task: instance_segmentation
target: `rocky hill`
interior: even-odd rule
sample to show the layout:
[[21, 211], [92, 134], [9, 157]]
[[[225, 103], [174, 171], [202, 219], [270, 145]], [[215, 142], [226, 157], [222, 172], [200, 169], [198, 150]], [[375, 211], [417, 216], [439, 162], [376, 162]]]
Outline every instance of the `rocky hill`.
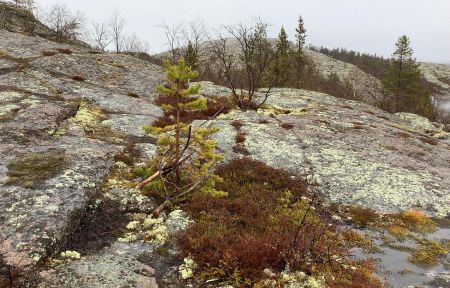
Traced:
[[[155, 140], [145, 135], [142, 127], [163, 115], [162, 110], [154, 104], [156, 84], [163, 81], [162, 67], [125, 55], [99, 53], [83, 47], [56, 43], [40, 37], [0, 30], [0, 187], [0, 275], [8, 278], [20, 287], [178, 287], [178, 263], [171, 261], [172, 250], [161, 252], [153, 243], [135, 241], [132, 220], [146, 219], [161, 236], [158, 241], [166, 241], [173, 231], [186, 227], [187, 222], [182, 211], [176, 210], [157, 221], [149, 215], [155, 205], [152, 199], [145, 197], [120, 175], [155, 154]], [[430, 215], [444, 218], [450, 214], [450, 147], [449, 134], [444, 127], [412, 114], [393, 115], [363, 103], [341, 99], [311, 91], [288, 89], [276, 89], [264, 107], [257, 112], [233, 111], [218, 117], [213, 123], [221, 129], [217, 136], [218, 147], [228, 160], [246, 155], [274, 167], [283, 168], [317, 183], [329, 201], [367, 206], [381, 213], [394, 212], [410, 208], [422, 210]], [[352, 66], [309, 52], [312, 58], [325, 63], [323, 73], [339, 73], [348, 78], [357, 70]], [[200, 94], [206, 97], [230, 95], [228, 89], [203, 81]], [[245, 140], [239, 143], [234, 140], [237, 133], [245, 133]], [[239, 132], [232, 121], [242, 121]], [[354, 78], [364, 90], [365, 83]], [[375, 80], [364, 76], [370, 82]]]

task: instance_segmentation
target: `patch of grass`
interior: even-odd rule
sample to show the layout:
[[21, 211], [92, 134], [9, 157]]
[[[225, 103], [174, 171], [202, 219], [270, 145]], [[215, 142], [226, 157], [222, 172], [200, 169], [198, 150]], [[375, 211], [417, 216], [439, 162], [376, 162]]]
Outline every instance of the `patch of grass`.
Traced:
[[[215, 188], [228, 192], [228, 197], [219, 198], [196, 194], [184, 203], [183, 207], [194, 221], [186, 230], [178, 233], [176, 239], [182, 257], [191, 257], [197, 265], [194, 279], [200, 287], [207, 280], [215, 278], [234, 287], [263, 287], [261, 281], [265, 279], [264, 268], [273, 272], [275, 279], [288, 267], [292, 272], [302, 271], [314, 277], [324, 276], [328, 287], [381, 287], [378, 281], [372, 275], [374, 268], [367, 262], [358, 262], [346, 258], [348, 247], [344, 245], [345, 237], [340, 237], [342, 230], [329, 222], [330, 216], [322, 204], [320, 197], [309, 193], [307, 183], [300, 178], [293, 177], [287, 171], [274, 169], [260, 162], [247, 158], [233, 160], [217, 169], [215, 173], [225, 180]], [[339, 265], [329, 258], [331, 254], [339, 258]], [[364, 242], [358, 237], [354, 236], [355, 242]], [[354, 269], [344, 269], [345, 265], [354, 266]]]
[[[207, 109], [203, 110], [194, 110], [190, 111], [186, 110], [180, 114], [180, 121], [187, 124], [191, 123], [195, 120], [204, 120], [209, 119], [218, 114], [223, 114], [227, 113], [232, 109], [233, 105], [228, 97], [207, 97]], [[175, 110], [169, 112], [165, 112], [163, 116], [159, 118], [152, 123], [152, 126], [159, 127], [163, 127], [175, 124]], [[173, 106], [177, 106], [176, 105], [174, 97], [160, 96], [154, 102], [159, 106], [166, 104], [169, 104]], [[184, 99], [184, 101], [188, 102], [193, 99]]]
[[9, 178], [6, 184], [21, 186], [25, 188], [35, 188], [46, 180], [55, 176], [60, 173], [65, 163], [65, 151], [61, 149], [52, 149], [41, 153], [29, 153], [23, 155], [9, 164], [8, 165], [8, 170], [7, 174]]
[[445, 240], [447, 241], [441, 243], [436, 241], [432, 241], [425, 239], [421, 239], [419, 242], [419, 247], [413, 251], [411, 256], [409, 259], [413, 264], [424, 266], [431, 266], [437, 264], [440, 257], [445, 256], [450, 252], [450, 240]]

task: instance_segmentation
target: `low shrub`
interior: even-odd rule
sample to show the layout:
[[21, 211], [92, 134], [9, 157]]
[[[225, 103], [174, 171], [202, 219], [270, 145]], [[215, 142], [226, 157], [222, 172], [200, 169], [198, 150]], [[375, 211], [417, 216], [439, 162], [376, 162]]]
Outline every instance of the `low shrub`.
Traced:
[[419, 241], [419, 247], [413, 251], [411, 257], [408, 259], [413, 263], [418, 265], [427, 266], [431, 266], [437, 264], [440, 257], [448, 255], [450, 252], [450, 240], [447, 240], [442, 243], [436, 241], [432, 241], [424, 239]]
[[379, 215], [374, 211], [372, 209], [359, 206], [351, 206], [348, 208], [348, 212], [352, 218], [352, 222], [356, 224], [361, 226], [366, 227], [371, 224], [376, 223], [379, 218]]
[[280, 126], [284, 129], [289, 130], [293, 128], [294, 126], [294, 124], [290, 123], [282, 123]]
[[127, 92], [127, 95], [133, 98], [140, 98], [139, 95], [133, 92], [129, 92], [128, 94]]
[[81, 82], [83, 82], [87, 79], [84, 77], [79, 75], [76, 75], [69, 77], [73, 80]]
[[[380, 287], [378, 281], [372, 277], [373, 268], [367, 262], [356, 262], [345, 257], [349, 249], [343, 242], [346, 237], [339, 236], [342, 231], [330, 222], [330, 216], [322, 204], [320, 196], [310, 192], [306, 182], [299, 178], [293, 177], [285, 171], [273, 169], [260, 162], [246, 158], [231, 161], [219, 167], [215, 173], [225, 180], [217, 185], [217, 189], [228, 192], [228, 197], [218, 198], [197, 194], [184, 203], [183, 207], [195, 221], [184, 231], [179, 232], [177, 236], [177, 244], [181, 252], [181, 257], [191, 257], [197, 265], [195, 280], [199, 282], [199, 287], [207, 281], [214, 278], [233, 287], [255, 287], [267, 278], [267, 268], [278, 277], [289, 268], [290, 271], [302, 271], [314, 277], [324, 276], [329, 287]], [[355, 269], [348, 269], [349, 265]]]
[[431, 145], [435, 146], [438, 145], [438, 141], [437, 140], [430, 137], [420, 137], [421, 142]]
[[237, 130], [239, 130], [243, 125], [244, 127], [244, 123], [238, 120], [235, 120], [231, 122], [231, 125]]
[[67, 48], [57, 48], [56, 50], [61, 53], [64, 54], [72, 54], [73, 52], [73, 51]]
[[236, 143], [241, 143], [245, 142], [246, 138], [246, 134], [241, 132], [239, 133], [237, 133], [235, 139]]
[[57, 54], [57, 52], [48, 50], [45, 50], [44, 52], [43, 50], [41, 54], [44, 56], [53, 56]]

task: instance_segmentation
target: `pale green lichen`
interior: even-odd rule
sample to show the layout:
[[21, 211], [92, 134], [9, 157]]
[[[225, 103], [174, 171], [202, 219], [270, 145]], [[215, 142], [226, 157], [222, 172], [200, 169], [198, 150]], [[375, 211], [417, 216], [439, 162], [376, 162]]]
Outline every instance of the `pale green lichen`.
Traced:
[[128, 223], [126, 227], [127, 229], [132, 230], [136, 230], [140, 224], [140, 221], [132, 221]]
[[178, 270], [181, 278], [183, 279], [187, 279], [193, 277], [194, 273], [194, 269], [195, 270], [197, 266], [194, 261], [194, 260], [188, 257], [183, 259], [183, 264], [179, 266]]
[[73, 251], [67, 250], [69, 251], [61, 252], [61, 256], [62, 258], [73, 259], [80, 259], [81, 256], [79, 252], [75, 251]]
[[105, 114], [101, 110], [90, 105], [85, 102], [81, 102], [78, 110], [75, 116], [69, 119], [69, 121], [83, 127], [93, 127], [99, 125], [100, 122], [106, 118]]
[[130, 242], [136, 241], [138, 237], [137, 236], [136, 234], [132, 233], [127, 233], [122, 237], [118, 238], [118, 241], [121, 242], [129, 243]]

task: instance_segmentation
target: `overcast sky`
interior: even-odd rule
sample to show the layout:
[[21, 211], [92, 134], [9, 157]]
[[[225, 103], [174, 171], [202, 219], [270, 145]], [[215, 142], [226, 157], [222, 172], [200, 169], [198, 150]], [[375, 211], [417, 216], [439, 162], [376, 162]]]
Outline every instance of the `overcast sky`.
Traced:
[[252, 18], [259, 17], [270, 23], [270, 36], [276, 36], [281, 26], [284, 25], [290, 38], [293, 39], [299, 14], [304, 17], [307, 30], [307, 43], [329, 47], [343, 47], [363, 52], [374, 53], [389, 57], [399, 36], [405, 34], [409, 36], [417, 59], [421, 61], [438, 62], [450, 64], [450, 0], [279, 0], [275, 1], [259, 0], [92, 0], [36, 0], [45, 9], [57, 2], [65, 4], [73, 10], [79, 10], [89, 19], [99, 22], [107, 21], [116, 8], [127, 21], [128, 34], [134, 32], [142, 39], [148, 42], [152, 53], [164, 50], [165, 41], [163, 31], [157, 26], [164, 21], [169, 24], [201, 18], [208, 27], [217, 27], [223, 24], [235, 24], [241, 22], [249, 22]]

